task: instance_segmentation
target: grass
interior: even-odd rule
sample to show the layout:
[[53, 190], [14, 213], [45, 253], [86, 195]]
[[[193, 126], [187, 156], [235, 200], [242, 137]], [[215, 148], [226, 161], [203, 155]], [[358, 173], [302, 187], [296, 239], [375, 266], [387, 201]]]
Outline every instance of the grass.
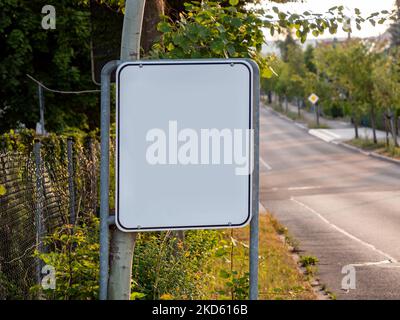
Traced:
[[330, 127], [329, 126], [325, 124], [321, 124], [321, 122], [318, 126], [316, 122], [308, 122], [308, 128], [311, 129], [330, 129]]
[[367, 151], [371, 151], [373, 152], [400, 160], [400, 148], [394, 146], [392, 142], [388, 145], [383, 141], [378, 141], [377, 145], [370, 139], [362, 138], [358, 138], [360, 139], [353, 139], [349, 141], [345, 142], [347, 143]]
[[298, 112], [294, 112], [290, 110], [286, 111], [284, 107], [274, 102], [271, 106], [275, 111], [285, 115], [289, 118], [294, 121], [297, 121], [305, 123], [309, 129], [327, 129], [331, 128], [328, 125], [320, 123], [320, 125], [317, 125], [315, 121], [309, 121], [311, 120], [305, 118], [301, 113], [299, 116]]
[[[281, 237], [287, 237], [287, 229], [281, 225], [269, 214], [264, 214], [260, 216], [260, 234], [259, 285], [260, 299], [267, 300], [315, 300], [316, 296], [308, 280], [308, 276], [301, 272], [297, 263], [292, 256], [290, 246], [283, 241]], [[207, 298], [212, 299], [227, 299], [248, 298], [240, 295], [248, 291], [248, 263], [249, 245], [248, 241], [249, 237], [249, 227], [241, 229], [238, 229], [221, 231], [221, 235], [225, 240], [226, 248], [225, 246], [226, 254], [220, 254], [219, 259], [214, 259], [209, 271], [212, 276], [207, 291], [213, 293]]]

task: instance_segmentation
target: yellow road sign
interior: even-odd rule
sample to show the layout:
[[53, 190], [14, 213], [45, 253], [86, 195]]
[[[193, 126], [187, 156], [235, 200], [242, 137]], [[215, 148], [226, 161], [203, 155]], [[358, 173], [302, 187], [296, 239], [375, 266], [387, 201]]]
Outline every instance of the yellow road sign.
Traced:
[[315, 94], [314, 93], [310, 95], [308, 99], [312, 104], [316, 104], [319, 100], [319, 97]]

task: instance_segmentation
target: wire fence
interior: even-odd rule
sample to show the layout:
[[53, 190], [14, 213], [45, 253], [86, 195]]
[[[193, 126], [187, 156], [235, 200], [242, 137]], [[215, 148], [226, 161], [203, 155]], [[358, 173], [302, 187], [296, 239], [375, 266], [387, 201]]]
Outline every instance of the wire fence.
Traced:
[[71, 139], [62, 138], [52, 139], [34, 140], [23, 151], [4, 148], [0, 150], [0, 299], [27, 299], [34, 298], [30, 288], [39, 283], [41, 276], [41, 261], [35, 257], [35, 251], [46, 252], [43, 242], [44, 237], [52, 233], [56, 228], [66, 224], [74, 224], [83, 222], [85, 218], [97, 213], [98, 203], [99, 162], [100, 156], [99, 144], [96, 139], [90, 138], [78, 143]]

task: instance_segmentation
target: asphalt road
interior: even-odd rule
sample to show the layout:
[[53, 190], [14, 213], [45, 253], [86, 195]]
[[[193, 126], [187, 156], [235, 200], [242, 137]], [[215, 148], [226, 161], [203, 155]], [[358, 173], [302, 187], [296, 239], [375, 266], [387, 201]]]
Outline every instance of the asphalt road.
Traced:
[[[263, 109], [261, 113], [261, 134], [260, 195], [262, 204], [283, 224], [288, 227], [289, 231], [300, 243], [301, 255], [313, 255], [319, 258], [318, 277], [322, 283], [340, 299], [400, 299], [400, 166], [383, 160], [375, 159], [339, 146], [327, 143], [311, 135], [304, 129], [278, 116], [270, 110]], [[348, 270], [355, 270], [355, 289], [342, 290], [342, 278], [350, 274]], [[348, 269], [342, 271], [343, 267], [349, 265]]]

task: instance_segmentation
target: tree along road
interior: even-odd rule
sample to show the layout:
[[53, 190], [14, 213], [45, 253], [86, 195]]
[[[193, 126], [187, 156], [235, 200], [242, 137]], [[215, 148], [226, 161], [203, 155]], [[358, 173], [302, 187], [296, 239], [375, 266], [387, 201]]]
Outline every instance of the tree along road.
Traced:
[[[283, 224], [288, 227], [290, 234], [300, 242], [301, 255], [314, 255], [319, 259], [318, 274], [321, 283], [326, 285], [329, 290], [335, 293], [338, 299], [400, 299], [400, 166], [392, 163], [372, 158], [336, 145], [327, 143], [307, 133], [305, 129], [264, 108], [261, 112], [260, 169], [260, 196], [262, 204]], [[355, 270], [355, 289], [342, 290], [342, 280], [346, 275], [350, 275], [349, 270]], [[353, 284], [347, 277], [345, 283]]]

